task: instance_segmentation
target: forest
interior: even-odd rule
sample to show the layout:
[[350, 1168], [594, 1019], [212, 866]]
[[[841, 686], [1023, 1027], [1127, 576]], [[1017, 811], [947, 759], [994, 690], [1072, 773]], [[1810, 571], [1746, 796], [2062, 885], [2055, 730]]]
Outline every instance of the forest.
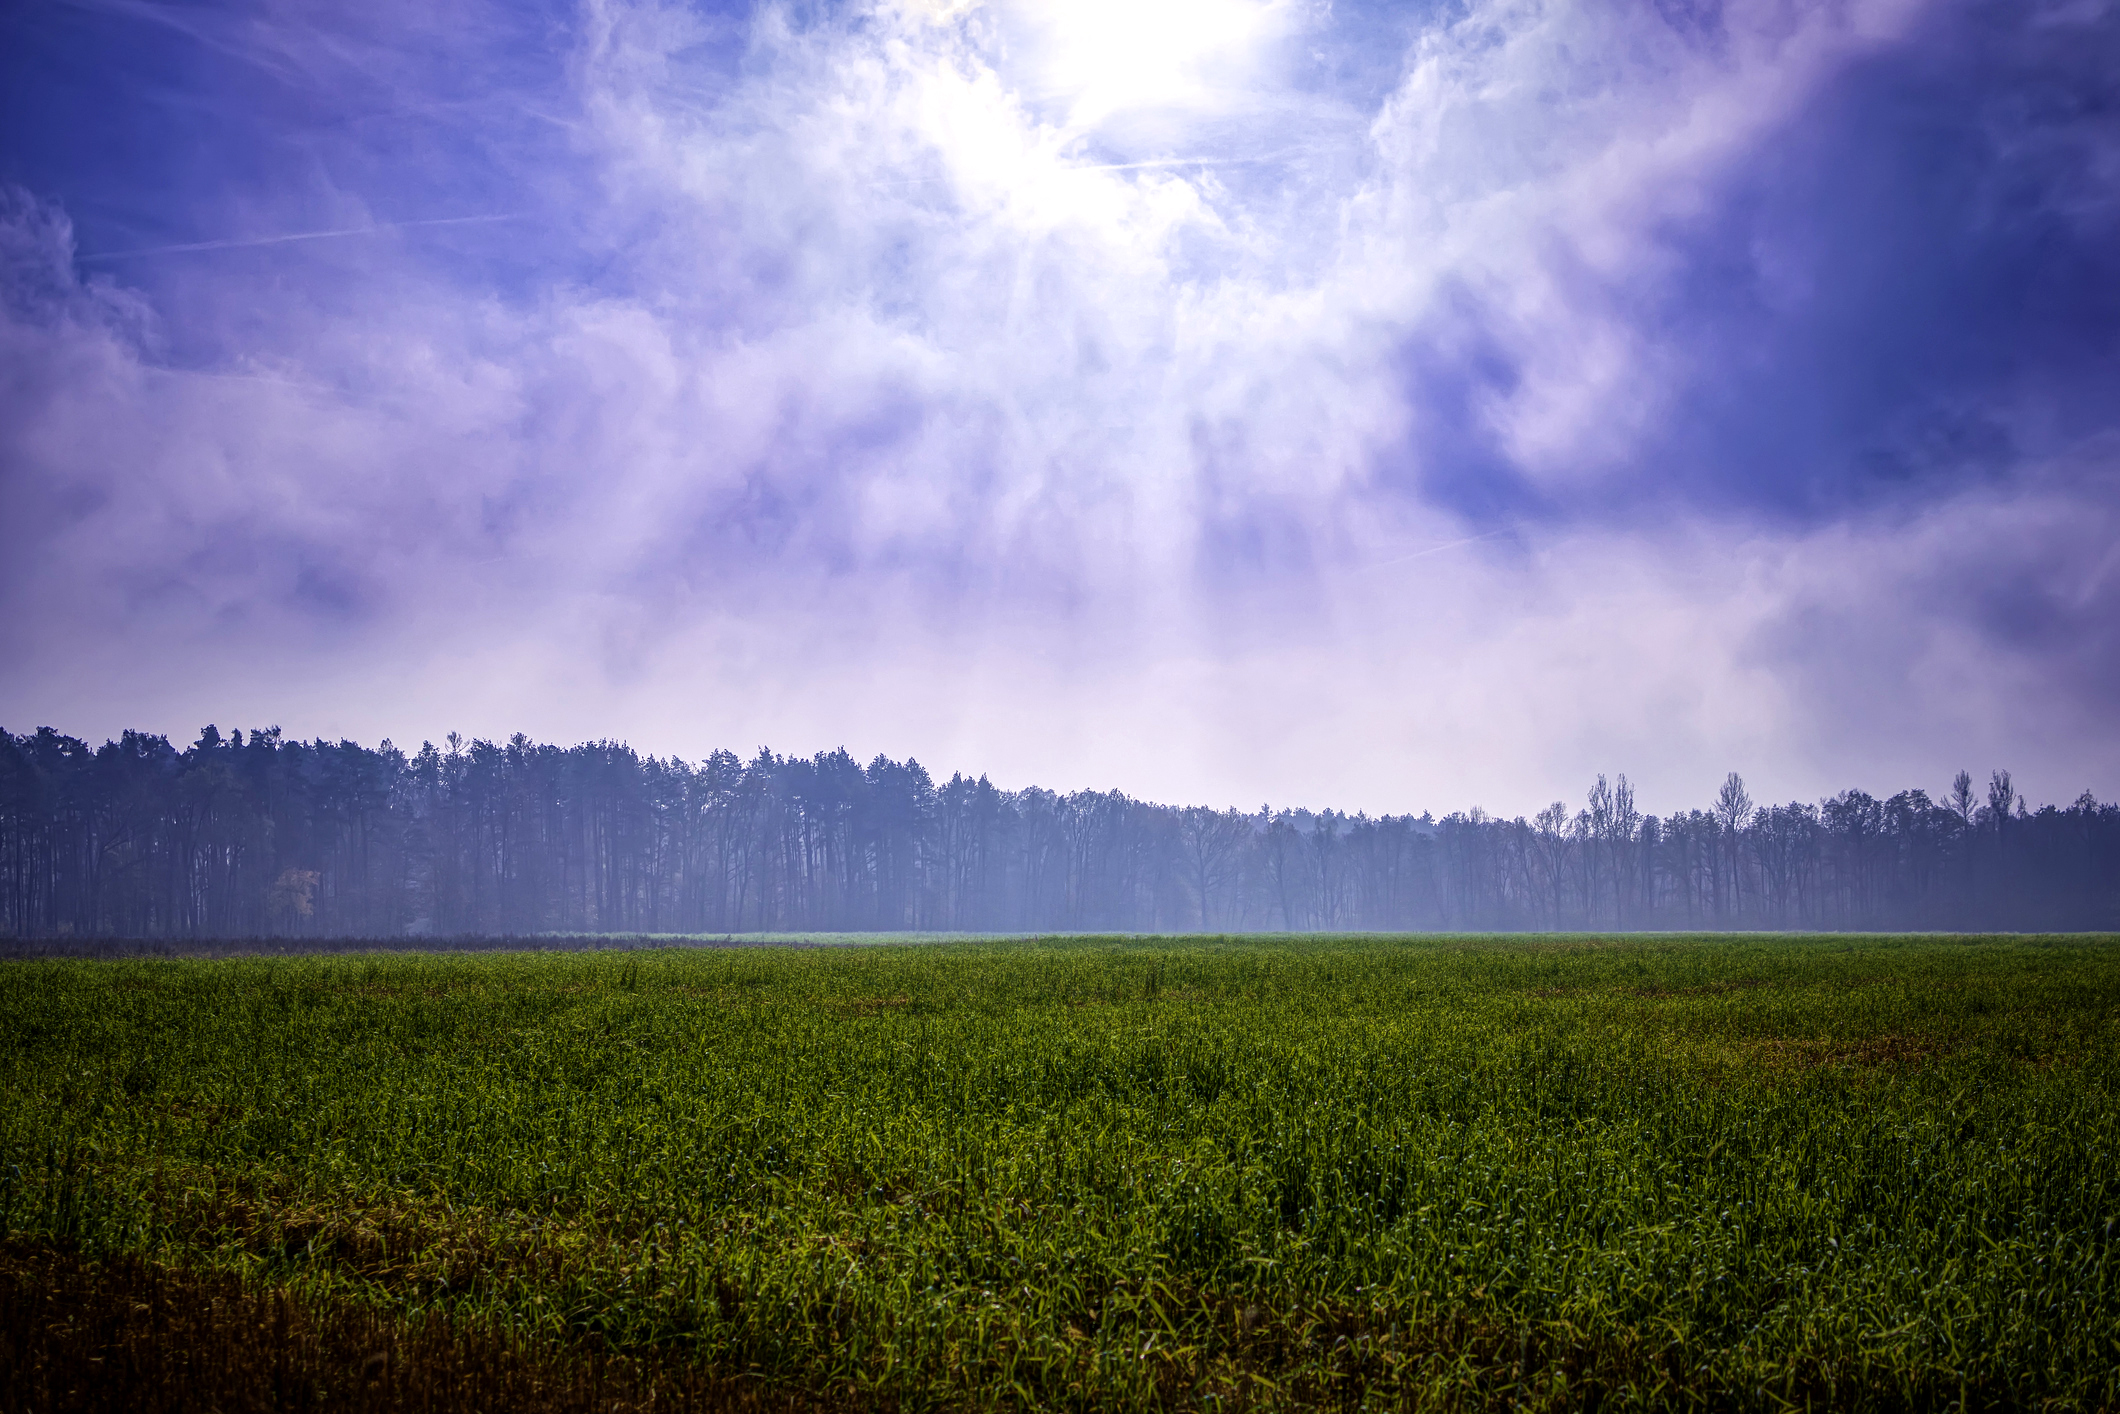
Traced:
[[715, 753], [698, 762], [644, 755], [622, 744], [447, 739], [409, 754], [392, 744], [285, 740], [278, 728], [223, 733], [209, 725], [189, 749], [138, 731], [96, 748], [50, 729], [0, 736], [0, 935], [137, 937], [396, 936], [585, 932], [1538, 930], [1569, 929], [2083, 930], [2120, 928], [2120, 808], [2085, 793], [2068, 807], [2029, 805], [2000, 770], [1981, 789], [1965, 771], [1937, 798], [1913, 788], [1881, 800], [1856, 789], [1816, 802], [1756, 804], [1734, 773], [1707, 806], [1661, 818], [1637, 810], [1627, 778], [1598, 778], [1580, 808], [1557, 802], [1528, 819], [1465, 813], [1378, 816], [1264, 807], [1255, 812], [1161, 805], [1103, 791], [1006, 790], [957, 774], [939, 785], [917, 761]]

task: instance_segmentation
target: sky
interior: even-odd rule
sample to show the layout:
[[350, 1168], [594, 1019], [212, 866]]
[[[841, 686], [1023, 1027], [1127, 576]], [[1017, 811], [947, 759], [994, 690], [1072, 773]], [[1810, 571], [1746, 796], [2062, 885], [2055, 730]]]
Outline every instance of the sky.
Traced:
[[1764, 802], [1924, 787], [2007, 768], [2034, 801], [2120, 794], [2120, 6], [2094, 0], [1357, 4], [1331, 0], [856, 0], [795, 3], [23, 0], [0, 11], [0, 726], [88, 736], [275, 725], [299, 737], [621, 739], [652, 753], [878, 751], [1016, 786], [1115, 788], [1166, 802], [1519, 813], [1623, 771], [1653, 812], [1703, 806], [1731, 770]]

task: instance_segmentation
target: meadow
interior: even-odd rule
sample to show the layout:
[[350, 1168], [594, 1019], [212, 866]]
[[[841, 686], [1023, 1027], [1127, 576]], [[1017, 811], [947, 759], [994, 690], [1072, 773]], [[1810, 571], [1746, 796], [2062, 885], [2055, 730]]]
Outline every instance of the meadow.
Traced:
[[2120, 938], [1760, 936], [1042, 939], [825, 948], [14, 961], [0, 967], [0, 1378], [9, 1407], [150, 1407], [573, 1408], [2120, 1408]]

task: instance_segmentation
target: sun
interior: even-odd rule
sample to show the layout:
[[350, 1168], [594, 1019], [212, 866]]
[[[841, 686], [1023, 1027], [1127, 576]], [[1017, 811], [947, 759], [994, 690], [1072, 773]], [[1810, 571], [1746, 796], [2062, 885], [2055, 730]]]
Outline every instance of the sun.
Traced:
[[1072, 124], [1085, 127], [1113, 114], [1141, 108], [1196, 108], [1216, 105], [1246, 81], [1266, 43], [1279, 28], [1285, 5], [1278, 0], [1003, 0], [1000, 6], [1023, 45], [1026, 76], [1039, 96], [1068, 103]]

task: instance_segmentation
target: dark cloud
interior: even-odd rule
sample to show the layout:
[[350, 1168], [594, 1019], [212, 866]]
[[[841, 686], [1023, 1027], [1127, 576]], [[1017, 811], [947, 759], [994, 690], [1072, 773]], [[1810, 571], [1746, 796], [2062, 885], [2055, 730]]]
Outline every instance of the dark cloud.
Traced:
[[1476, 297], [1461, 289], [1446, 289], [1419, 334], [1404, 346], [1394, 362], [1395, 379], [1410, 408], [1405, 439], [1378, 460], [1379, 482], [1441, 505], [1485, 529], [1547, 518], [1555, 512], [1549, 496], [1515, 463], [1501, 435], [1500, 416], [1522, 385], [1523, 371], [1513, 350], [1488, 324], [1489, 314]]
[[1707, 213], [1656, 231], [1684, 273], [1643, 315], [1691, 366], [1664, 433], [1642, 448], [1638, 472], [1646, 488], [1735, 513], [1765, 513], [1811, 523], [1884, 500], [1944, 498], [2119, 425], [2120, 419], [2120, 124], [2111, 74], [2120, 71], [2120, 25], [2098, 10], [1995, 6], [1939, 7], [1905, 41], [1853, 62], [1727, 176]]

